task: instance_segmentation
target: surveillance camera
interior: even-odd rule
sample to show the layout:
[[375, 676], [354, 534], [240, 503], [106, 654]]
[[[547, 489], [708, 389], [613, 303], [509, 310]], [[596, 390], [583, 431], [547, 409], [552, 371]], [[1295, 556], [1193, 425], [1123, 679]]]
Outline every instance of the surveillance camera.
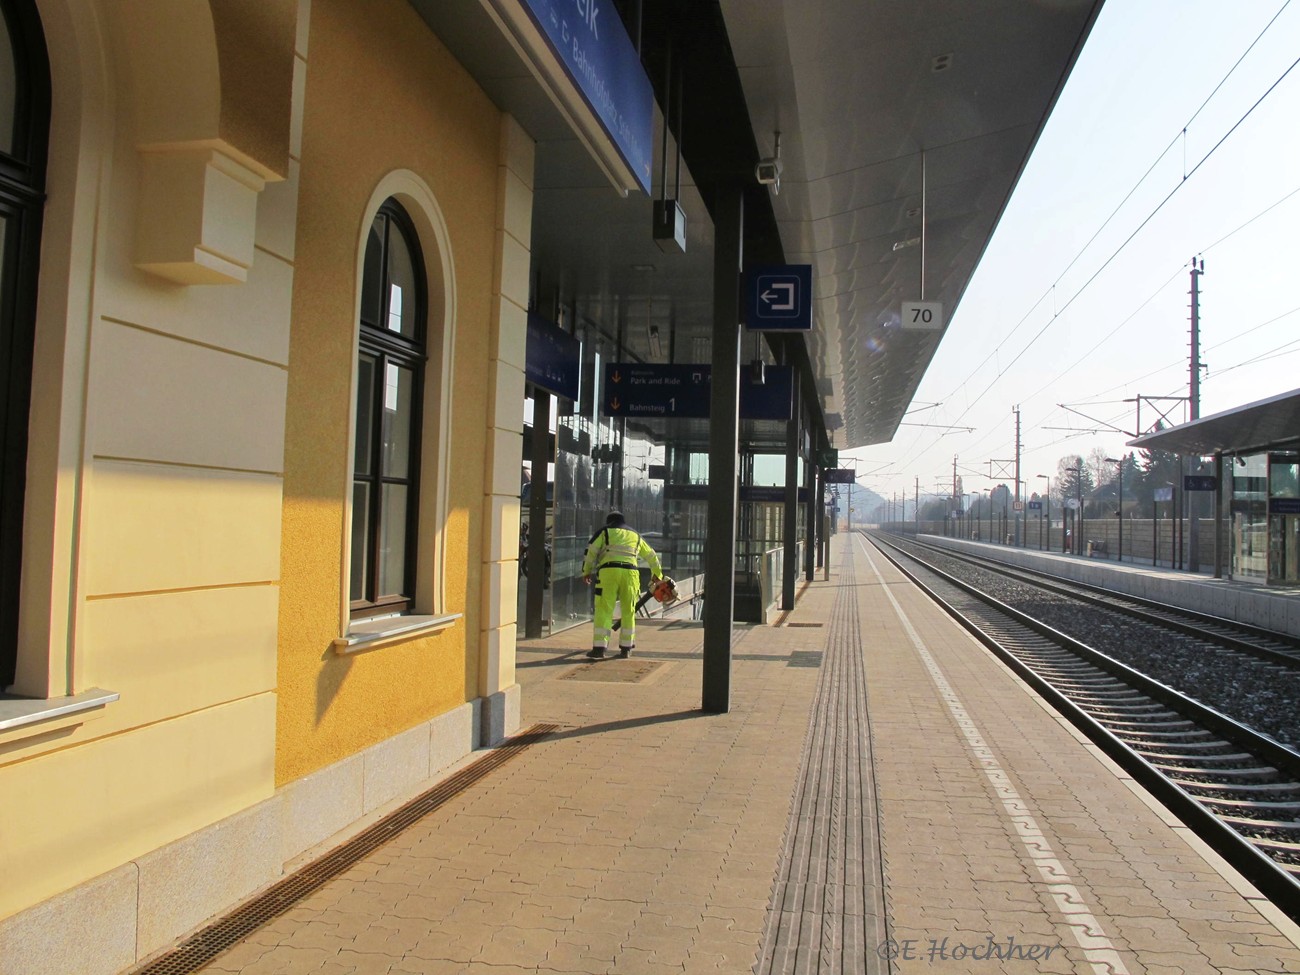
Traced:
[[760, 160], [757, 164], [755, 170], [755, 177], [760, 184], [773, 186], [774, 192], [779, 193], [780, 180], [782, 165], [779, 157]]

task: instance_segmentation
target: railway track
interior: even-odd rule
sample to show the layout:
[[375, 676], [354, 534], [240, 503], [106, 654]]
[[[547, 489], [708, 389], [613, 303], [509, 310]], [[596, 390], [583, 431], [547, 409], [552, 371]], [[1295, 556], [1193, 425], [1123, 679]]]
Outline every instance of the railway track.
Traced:
[[911, 545], [1053, 592], [1099, 607], [1197, 638], [1209, 638], [1226, 648], [1292, 669], [1300, 670], [1300, 638], [1240, 622], [1086, 584], [985, 556], [976, 556], [915, 540], [908, 540]]
[[1292, 918], [1300, 921], [1300, 754], [1271, 738], [984, 593], [912, 553], [871, 536], [876, 548], [1165, 804]]

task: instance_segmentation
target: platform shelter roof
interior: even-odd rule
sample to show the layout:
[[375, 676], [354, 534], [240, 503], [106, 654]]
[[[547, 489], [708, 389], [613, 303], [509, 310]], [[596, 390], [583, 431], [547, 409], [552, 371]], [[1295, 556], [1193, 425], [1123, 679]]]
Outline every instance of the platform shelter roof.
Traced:
[[1187, 455], [1208, 455], [1218, 453], [1247, 453], [1300, 443], [1300, 388], [1131, 440], [1128, 445], [1148, 450], [1155, 449]]

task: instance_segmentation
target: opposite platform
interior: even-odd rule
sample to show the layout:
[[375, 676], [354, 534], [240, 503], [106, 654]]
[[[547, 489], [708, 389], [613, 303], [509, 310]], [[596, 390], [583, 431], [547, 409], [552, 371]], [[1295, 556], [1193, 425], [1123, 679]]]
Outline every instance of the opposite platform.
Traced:
[[422, 820], [209, 966], [210, 971], [261, 973], [394, 973], [923, 972], [1300, 972], [1295, 926], [1275, 912], [1028, 691], [1006, 668], [944, 616], [857, 536], [839, 535], [831, 578], [809, 584], [783, 625], [736, 629], [730, 714], [700, 713], [700, 627], [686, 623], [643, 624], [632, 659], [585, 663], [586, 628], [520, 644], [525, 724], [556, 723], [561, 729]]

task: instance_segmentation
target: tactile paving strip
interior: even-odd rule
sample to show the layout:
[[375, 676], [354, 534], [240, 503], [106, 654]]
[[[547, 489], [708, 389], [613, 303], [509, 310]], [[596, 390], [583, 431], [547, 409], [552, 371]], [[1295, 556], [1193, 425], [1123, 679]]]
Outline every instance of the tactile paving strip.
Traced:
[[327, 854], [273, 885], [229, 914], [213, 923], [136, 971], [133, 975], [190, 975], [259, 928], [290, 909], [304, 898], [344, 872], [407, 828], [556, 730], [558, 725], [538, 724], [515, 736], [433, 788], [412, 800]]
[[880, 846], [859, 620], [851, 553], [842, 563], [842, 585], [836, 595], [822, 668], [813, 704], [808, 734], [761, 952], [755, 968], [757, 975], [864, 973], [888, 972], [888, 962], [878, 957], [875, 949], [886, 940]]

